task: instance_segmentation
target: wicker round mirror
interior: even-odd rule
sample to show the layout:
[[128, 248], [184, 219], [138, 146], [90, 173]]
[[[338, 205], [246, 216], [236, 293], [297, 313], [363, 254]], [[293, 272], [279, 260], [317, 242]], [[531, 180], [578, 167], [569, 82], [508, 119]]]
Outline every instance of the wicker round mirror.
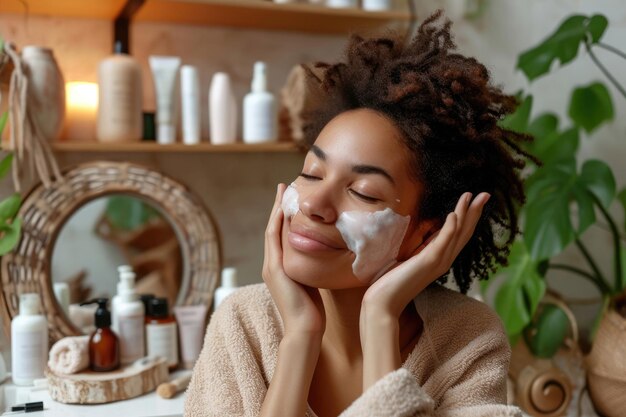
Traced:
[[[60, 271], [70, 261], [82, 265], [92, 265], [102, 261], [103, 251], [85, 250], [82, 256], [78, 250], [66, 248], [75, 233], [77, 219], [95, 208], [101, 208], [92, 228], [96, 235], [121, 248], [125, 257], [111, 258], [128, 260], [130, 252], [136, 253], [136, 246], [150, 247], [150, 251], [137, 254], [137, 264], [147, 268], [160, 268], [168, 273], [160, 274], [176, 279], [176, 290], [166, 289], [168, 296], [178, 305], [206, 304], [210, 306], [221, 268], [219, 235], [216, 226], [201, 201], [184, 186], [158, 172], [134, 164], [114, 162], [93, 162], [80, 165], [64, 174], [64, 181], [47, 188], [41, 184], [33, 188], [24, 200], [18, 216], [22, 219], [22, 237], [14, 250], [1, 259], [2, 293], [0, 300], [5, 330], [10, 328], [9, 322], [19, 311], [19, 294], [32, 292], [40, 294], [43, 313], [48, 320], [50, 339], [55, 341], [63, 337], [82, 333], [77, 323], [72, 321], [55, 295], [54, 286]], [[138, 229], [115, 229], [116, 222], [128, 225], [131, 214], [140, 219]], [[102, 284], [102, 272], [92, 271], [92, 284]], [[74, 247], [84, 246], [83, 241], [75, 237]], [[106, 279], [117, 279], [114, 274], [106, 273]], [[98, 292], [91, 295], [97, 296], [113, 294]], [[73, 289], [74, 293], [84, 292], [84, 288]]]

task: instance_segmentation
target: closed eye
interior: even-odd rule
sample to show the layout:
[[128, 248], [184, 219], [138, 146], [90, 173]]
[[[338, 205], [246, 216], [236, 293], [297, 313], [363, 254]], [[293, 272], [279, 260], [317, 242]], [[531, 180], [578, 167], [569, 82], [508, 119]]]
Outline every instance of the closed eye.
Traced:
[[301, 177], [306, 180], [321, 180], [321, 178], [319, 177], [307, 174], [306, 175], [303, 171], [301, 174], [300, 172], [300, 177]]
[[371, 203], [375, 203], [381, 201], [381, 200], [376, 198], [365, 195], [351, 189], [350, 191], [352, 194], [366, 202]]

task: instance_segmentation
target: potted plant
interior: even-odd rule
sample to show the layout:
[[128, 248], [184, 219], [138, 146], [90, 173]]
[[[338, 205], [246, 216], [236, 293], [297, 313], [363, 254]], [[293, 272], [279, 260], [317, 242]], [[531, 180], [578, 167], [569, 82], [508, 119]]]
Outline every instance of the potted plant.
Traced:
[[[602, 347], [607, 343], [606, 337], [620, 332], [609, 330], [607, 326], [624, 326], [626, 319], [619, 311], [617, 301], [626, 288], [626, 247], [619, 227], [609, 210], [612, 204], [620, 204], [626, 212], [626, 188], [618, 192], [612, 170], [604, 161], [590, 159], [580, 162], [578, 153], [581, 135], [585, 134], [591, 137], [598, 127], [612, 119], [614, 114], [611, 96], [605, 84], [598, 81], [572, 89], [568, 111], [570, 126], [561, 127], [559, 117], [553, 113], [543, 113], [530, 120], [533, 96], [520, 94], [521, 104], [516, 113], [502, 122], [508, 128], [535, 136], [535, 141], [529, 144], [526, 150], [543, 162], [543, 166], [532, 166], [526, 183], [527, 203], [522, 209], [523, 227], [522, 237], [512, 247], [508, 266], [497, 272], [507, 277], [496, 291], [494, 305], [501, 317], [512, 343], [524, 334], [531, 351], [538, 357], [551, 357], [560, 347], [570, 324], [562, 309], [552, 307], [538, 312], [538, 306], [546, 291], [546, 274], [551, 270], [563, 270], [592, 283], [601, 295], [603, 302], [598, 321], [600, 325], [589, 360], [589, 383], [596, 408], [608, 415], [626, 415], [623, 404], [620, 409], [602, 407], [607, 399], [600, 399], [602, 392], [607, 393], [609, 385], [620, 384], [622, 391], [626, 386], [626, 380], [608, 382], [612, 378], [605, 375], [602, 390], [594, 389], [593, 371], [610, 368], [603, 359], [597, 361], [595, 351], [603, 351], [601, 356], [608, 358]], [[607, 19], [600, 15], [589, 16], [573, 15], [562, 22], [555, 32], [535, 47], [520, 54], [517, 65], [531, 82], [538, 77], [548, 74], [555, 60], [564, 65], [574, 61], [581, 47], [626, 100], [626, 91], [597, 58], [595, 51], [599, 47], [626, 58], [626, 54], [602, 42], [602, 38], [608, 25]], [[599, 216], [607, 224], [613, 245], [613, 262], [610, 275], [605, 275], [591, 253], [585, 240], [584, 232], [592, 225], [597, 223]], [[587, 264], [585, 269], [555, 261], [554, 257], [573, 244]], [[626, 331], [621, 331], [622, 343], [612, 340], [610, 350], [626, 343]], [[626, 362], [625, 353], [621, 353], [621, 362], [611, 364], [614, 370]], [[486, 291], [495, 281], [492, 276], [482, 287]], [[626, 375], [626, 369], [621, 369], [622, 375]]]

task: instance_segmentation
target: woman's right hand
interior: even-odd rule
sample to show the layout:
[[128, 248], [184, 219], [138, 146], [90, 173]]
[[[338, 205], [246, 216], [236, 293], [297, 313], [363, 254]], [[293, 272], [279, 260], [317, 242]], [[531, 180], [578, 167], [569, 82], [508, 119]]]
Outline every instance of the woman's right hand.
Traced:
[[281, 205], [283, 194], [286, 189], [285, 184], [279, 184], [274, 204], [265, 233], [265, 252], [262, 276], [279, 311], [284, 324], [285, 336], [298, 333], [303, 334], [321, 339], [325, 329], [325, 311], [318, 289], [303, 285], [291, 279], [285, 272], [283, 266], [283, 254], [281, 238], [284, 215]]

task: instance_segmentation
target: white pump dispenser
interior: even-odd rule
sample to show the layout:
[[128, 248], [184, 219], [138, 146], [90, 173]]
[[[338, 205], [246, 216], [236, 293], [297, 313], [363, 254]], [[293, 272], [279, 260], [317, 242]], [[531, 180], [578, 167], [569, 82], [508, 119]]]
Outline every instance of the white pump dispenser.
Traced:
[[273, 141], [277, 140], [277, 112], [276, 99], [267, 89], [266, 63], [259, 61], [254, 64], [254, 73], [251, 88], [251, 92], [245, 96], [243, 108], [244, 108], [243, 138], [245, 143], [255, 143]]
[[45, 378], [44, 371], [46, 366], [48, 353], [48, 328], [46, 319], [40, 312], [40, 296], [34, 292], [20, 295], [19, 314], [11, 321], [12, 378], [15, 385], [32, 385], [35, 379]]
[[214, 310], [218, 307], [224, 299], [224, 298], [237, 290], [237, 272], [236, 268], [231, 267], [227, 267], [222, 270], [221, 279], [221, 286], [216, 289], [214, 297]]
[[132, 272], [124, 272], [120, 275], [122, 287], [121, 285], [120, 300], [118, 306], [117, 315], [118, 335], [120, 343], [120, 360], [121, 364], [126, 364], [131, 363], [145, 356], [144, 341], [145, 311], [144, 305], [139, 298], [134, 289], [135, 279], [135, 274]]
[[120, 281], [118, 284], [118, 294], [114, 299], [113, 306], [115, 310], [115, 315], [114, 330], [117, 334], [120, 342], [120, 363], [127, 364], [141, 358], [145, 355], [144, 342], [145, 308], [135, 291], [135, 274], [127, 268], [120, 267]]

